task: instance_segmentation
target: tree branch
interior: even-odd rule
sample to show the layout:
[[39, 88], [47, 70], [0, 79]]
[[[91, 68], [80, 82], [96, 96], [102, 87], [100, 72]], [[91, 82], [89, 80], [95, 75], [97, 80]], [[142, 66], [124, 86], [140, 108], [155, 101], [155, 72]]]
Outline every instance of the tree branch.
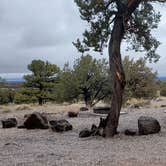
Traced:
[[128, 17], [132, 16], [131, 15], [139, 5], [142, 1], [143, 0], [128, 0], [127, 8], [127, 12], [126, 16]]

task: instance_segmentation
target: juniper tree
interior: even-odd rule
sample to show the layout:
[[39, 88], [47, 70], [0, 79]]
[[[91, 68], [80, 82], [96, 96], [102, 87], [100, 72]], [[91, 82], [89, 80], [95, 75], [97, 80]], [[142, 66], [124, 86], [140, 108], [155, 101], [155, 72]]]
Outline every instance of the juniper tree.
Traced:
[[111, 76], [113, 79], [113, 95], [111, 105], [111, 110], [107, 117], [106, 122], [104, 129], [103, 135], [108, 137], [112, 137], [116, 132], [118, 126], [119, 118], [122, 102], [122, 98], [126, 82], [125, 81], [125, 75], [123, 69], [121, 57], [121, 52], [120, 52], [122, 40], [127, 41], [130, 49], [137, 51], [145, 51], [145, 56], [151, 61], [156, 61], [159, 59], [159, 55], [156, 54], [156, 50], [160, 43], [151, 35], [151, 30], [156, 29], [158, 24], [160, 20], [160, 13], [155, 10], [155, 4], [160, 3], [165, 3], [166, 0], [75, 0], [75, 2], [79, 8], [80, 14], [82, 19], [88, 22], [89, 28], [83, 34], [83, 40], [81, 41], [78, 39], [74, 45], [83, 53], [88, 50], [92, 49], [102, 53], [103, 49], [108, 45], [109, 61]]
[[126, 85], [125, 89], [124, 98], [126, 100], [132, 98], [132, 97], [137, 98], [151, 98], [156, 97], [158, 87], [156, 77], [157, 79], [157, 72], [153, 72], [153, 70], [146, 65], [146, 60], [142, 58], [137, 59], [139, 60], [130, 59], [129, 56], [126, 56], [123, 60], [123, 66], [126, 78]]
[[108, 61], [107, 63], [105, 59], [100, 59], [98, 60], [89, 55], [85, 55], [87, 56], [81, 56], [81, 58], [77, 59], [74, 64], [73, 74], [77, 81], [77, 85], [79, 90], [79, 93], [83, 99], [87, 107], [91, 107], [98, 103], [100, 101], [104, 99], [109, 96], [109, 93], [111, 93], [111, 89], [108, 83]]
[[86, 107], [91, 107], [93, 106], [100, 101], [111, 96], [110, 95], [111, 90], [110, 85], [107, 80], [109, 79], [108, 76], [108, 62], [104, 59], [100, 59], [98, 60], [89, 55], [84, 55], [86, 56], [81, 56], [80, 58], [76, 59], [71, 69], [69, 66], [69, 64], [65, 64], [63, 69], [60, 73], [59, 77], [59, 81], [57, 85], [56, 91], [57, 97], [57, 101], [63, 101], [72, 102], [81, 100], [85, 102]]

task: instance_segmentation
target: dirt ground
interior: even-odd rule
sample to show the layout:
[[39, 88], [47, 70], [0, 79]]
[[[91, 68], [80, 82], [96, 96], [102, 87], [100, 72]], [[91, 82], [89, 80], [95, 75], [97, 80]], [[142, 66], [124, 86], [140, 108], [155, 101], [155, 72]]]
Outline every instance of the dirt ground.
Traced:
[[[119, 128], [120, 134], [111, 139], [107, 139], [100, 137], [79, 138], [78, 136], [80, 131], [85, 128], [90, 128], [93, 122], [96, 126], [99, 122], [100, 115], [94, 115], [91, 111], [85, 112], [80, 112], [78, 118], [68, 118], [66, 112], [70, 110], [78, 111], [80, 105], [75, 105], [69, 106], [63, 105], [63, 106], [51, 104], [40, 107], [38, 106], [17, 106], [13, 105], [9, 106], [4, 106], [0, 108], [0, 119], [11, 117], [16, 117], [19, 121], [23, 118], [24, 114], [30, 113], [36, 111], [49, 113], [49, 118], [57, 119], [66, 118], [73, 126], [73, 130], [65, 133], [57, 133], [50, 130], [30, 130], [13, 128], [11, 129], [4, 129], [0, 128], [0, 166], [166, 166], [166, 160], [166, 107], [160, 107], [160, 105], [166, 104], [166, 98], [155, 100], [149, 105], [139, 109], [128, 108], [121, 110], [127, 113], [122, 115], [121, 114]], [[124, 136], [124, 129], [137, 129], [137, 119], [143, 115], [152, 116], [159, 120], [161, 127], [161, 131], [159, 134], [155, 134], [144, 136]]]

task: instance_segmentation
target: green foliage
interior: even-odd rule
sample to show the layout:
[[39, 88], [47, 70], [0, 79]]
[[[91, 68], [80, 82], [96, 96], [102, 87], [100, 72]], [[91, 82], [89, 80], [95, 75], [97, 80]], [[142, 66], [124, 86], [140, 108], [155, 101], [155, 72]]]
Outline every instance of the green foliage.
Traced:
[[[110, 89], [112, 89], [107, 88], [110, 84], [110, 82], [108, 82], [108, 64], [105, 59], [97, 60], [92, 58], [92, 56], [88, 55], [84, 56], [80, 57], [82, 58], [76, 60], [73, 69], [74, 67], [74, 71], [73, 73], [75, 77], [76, 78], [77, 78], [78, 87], [80, 92], [81, 98], [85, 101], [86, 105], [92, 106], [101, 100], [103, 100], [107, 95], [107, 98], [110, 93]], [[108, 90], [109, 89], [109, 91], [105, 91]]]
[[[111, 0], [113, 1], [107, 0], [74, 0], [79, 9], [81, 18], [89, 24], [89, 29], [86, 29], [83, 35], [83, 39], [81, 42], [78, 38], [74, 44], [78, 50], [78, 51], [83, 53], [90, 50], [91, 47], [95, 51], [102, 52], [105, 47], [107, 47], [108, 40], [109, 40], [114, 23], [117, 17], [121, 16], [124, 20], [124, 28], [125, 32], [124, 37], [125, 41], [128, 42], [129, 48], [136, 51], [142, 51], [146, 52], [146, 56], [151, 62], [152, 60], [156, 61], [159, 59], [159, 55], [155, 53], [160, 43], [153, 37], [151, 32], [158, 27], [158, 25], [161, 16], [159, 12], [156, 12], [154, 8], [155, 6], [154, 4], [158, 2], [166, 2], [166, 1], [159, 0], [151, 1], [152, 0], [133, 2], [137, 5], [138, 2], [139, 6], [135, 10], [129, 8], [128, 3], [130, 1], [124, 0], [119, 1]], [[128, 22], [125, 22], [127, 18]]]
[[157, 86], [156, 77], [157, 73], [152, 71], [152, 69], [146, 66], [146, 60], [141, 58], [135, 61], [132, 59], [130, 60], [128, 56], [126, 56], [123, 61], [124, 70], [126, 75], [126, 81], [125, 98], [127, 99], [132, 97], [137, 98], [151, 98], [156, 96], [157, 90]]
[[160, 89], [160, 95], [162, 96], [166, 96], [166, 81], [159, 81]]
[[60, 75], [60, 80], [58, 84], [59, 88], [55, 88], [61, 90], [59, 97], [57, 97], [63, 101], [73, 101], [84, 100], [87, 106], [92, 106], [101, 100], [102, 100], [109, 96], [111, 92], [110, 83], [108, 80], [108, 64], [105, 60], [105, 59], [98, 60], [94, 59], [89, 55], [85, 55], [87, 56], [83, 56], [75, 61], [73, 68], [73, 70], [70, 69], [68, 65], [66, 65]]
[[59, 76], [57, 84], [55, 86], [55, 100], [58, 102], [73, 102], [77, 100], [79, 95], [79, 91], [78, 87], [77, 78], [74, 77], [73, 72], [69, 67], [69, 64], [65, 64], [63, 69], [59, 74]]
[[14, 90], [7, 89], [3, 88], [1, 88], [0, 91], [0, 104], [5, 104], [12, 103], [14, 100], [14, 94], [15, 94]]
[[35, 91], [31, 89], [21, 88], [17, 90], [14, 98], [14, 103], [18, 104], [22, 104], [24, 103], [28, 104], [30, 103], [34, 103], [38, 102], [38, 99], [37, 99]]
[[[25, 95], [29, 96], [33, 96], [33, 98], [37, 98], [39, 103], [39, 104], [43, 104], [44, 101], [52, 100], [54, 96], [53, 94], [54, 86], [57, 80], [58, 74], [60, 70], [57, 66], [48, 62], [46, 62], [39, 60], [33, 60], [31, 64], [27, 66], [29, 67], [28, 68], [32, 73], [32, 74], [24, 76], [24, 78], [26, 81], [24, 84], [25, 89], [26, 87], [26, 93], [23, 93], [23, 94], [26, 99]], [[22, 97], [18, 95], [18, 98]]]

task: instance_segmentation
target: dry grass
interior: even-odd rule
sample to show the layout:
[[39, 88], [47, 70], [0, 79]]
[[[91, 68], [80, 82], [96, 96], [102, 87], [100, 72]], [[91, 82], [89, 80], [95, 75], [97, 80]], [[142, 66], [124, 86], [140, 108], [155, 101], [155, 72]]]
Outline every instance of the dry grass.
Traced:
[[2, 113], [10, 113], [12, 111], [11, 108], [10, 108], [7, 106], [3, 106], [2, 109]]
[[16, 106], [15, 110], [19, 111], [24, 110], [31, 110], [32, 109], [30, 105], [24, 104]]

